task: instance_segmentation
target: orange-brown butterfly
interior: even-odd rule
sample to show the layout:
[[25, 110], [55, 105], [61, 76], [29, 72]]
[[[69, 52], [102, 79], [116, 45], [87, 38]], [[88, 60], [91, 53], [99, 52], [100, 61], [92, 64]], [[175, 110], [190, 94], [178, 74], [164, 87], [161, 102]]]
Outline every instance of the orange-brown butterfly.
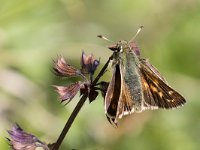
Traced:
[[[115, 126], [117, 125], [119, 119], [123, 117], [124, 115], [128, 115], [135, 112], [141, 112], [149, 109], [151, 110], [160, 108], [167, 109], [176, 108], [179, 106], [183, 105], [186, 101], [180, 94], [169, 86], [166, 81], [161, 75], [157, 69], [153, 66], [145, 59], [140, 57], [140, 49], [135, 45], [134, 38], [129, 42], [122, 40], [113, 45], [107, 47], [113, 51], [113, 55], [112, 64], [113, 72], [111, 80], [108, 86], [107, 91], [105, 97], [105, 112], [109, 121]], [[136, 34], [140, 31], [142, 27], [141, 27]], [[100, 36], [98, 36], [105, 39], [107, 38]]]

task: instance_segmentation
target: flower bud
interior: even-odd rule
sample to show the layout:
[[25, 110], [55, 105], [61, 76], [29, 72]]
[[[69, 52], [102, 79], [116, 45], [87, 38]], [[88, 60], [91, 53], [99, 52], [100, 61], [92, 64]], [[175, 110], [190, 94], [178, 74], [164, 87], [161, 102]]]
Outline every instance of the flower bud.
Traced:
[[9, 130], [7, 131], [10, 136], [10, 139], [8, 138], [9, 143], [13, 150], [34, 150], [38, 148], [42, 148], [44, 150], [50, 150], [48, 146], [44, 143], [40, 141], [37, 137], [29, 133], [27, 133], [17, 124], [13, 126], [12, 130]]
[[54, 70], [56, 75], [62, 77], [72, 77], [77, 76], [81, 74], [80, 72], [81, 71], [77, 69], [67, 63], [63, 57], [59, 58], [57, 61], [53, 62], [56, 64], [55, 65], [53, 69]]
[[71, 101], [78, 92], [80, 89], [81, 88], [85, 85], [81, 84], [83, 83], [79, 81], [79, 82], [74, 83], [68, 86], [53, 86], [57, 89], [56, 90], [60, 96], [61, 102], [64, 102], [65, 101], [67, 105], [70, 101]]
[[91, 74], [95, 74], [94, 73], [98, 66], [100, 62], [94, 58], [93, 54], [88, 55], [87, 56], [83, 50], [82, 54], [81, 65], [82, 67], [81, 72], [84, 74], [89, 74], [87, 73]]

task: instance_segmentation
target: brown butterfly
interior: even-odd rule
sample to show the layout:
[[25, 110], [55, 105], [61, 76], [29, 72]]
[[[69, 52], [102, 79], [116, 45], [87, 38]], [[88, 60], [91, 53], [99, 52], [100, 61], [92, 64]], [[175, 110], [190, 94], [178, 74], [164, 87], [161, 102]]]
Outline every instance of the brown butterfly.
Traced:
[[117, 125], [119, 119], [123, 117], [124, 115], [128, 115], [134, 112], [141, 112], [148, 109], [152, 110], [160, 108], [167, 109], [176, 108], [183, 105], [186, 101], [180, 94], [169, 86], [166, 81], [155, 67], [150, 64], [147, 60], [140, 57], [140, 49], [136, 46], [135, 42], [119, 41], [114, 45], [107, 47], [113, 51], [113, 57], [112, 64], [113, 72], [111, 80], [108, 86], [107, 91], [105, 97], [105, 112], [109, 121], [115, 126]]

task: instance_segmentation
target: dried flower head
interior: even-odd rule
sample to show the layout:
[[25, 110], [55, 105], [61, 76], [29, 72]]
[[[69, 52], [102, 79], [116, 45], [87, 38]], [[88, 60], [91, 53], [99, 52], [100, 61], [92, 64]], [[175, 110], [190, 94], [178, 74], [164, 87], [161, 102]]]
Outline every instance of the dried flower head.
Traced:
[[100, 63], [99, 60], [96, 60], [93, 55], [94, 54], [86, 55], [84, 51], [82, 53], [81, 65], [82, 67], [81, 72], [84, 74], [88, 74], [88, 73], [93, 75], [99, 64]]
[[50, 150], [48, 146], [44, 143], [40, 141], [37, 137], [29, 133], [27, 133], [17, 124], [13, 126], [12, 130], [8, 130], [8, 133], [10, 137], [10, 139], [8, 138], [9, 143], [13, 150], [35, 150], [37, 148], [41, 148], [45, 150]]
[[53, 71], [54, 69], [56, 75], [62, 77], [72, 77], [77, 76], [81, 74], [80, 70], [77, 69], [67, 63], [63, 57], [60, 58], [56, 61], [54, 62], [55, 64], [53, 68]]
[[64, 102], [65, 100], [66, 104], [70, 102], [78, 92], [80, 89], [84, 87], [83, 83], [79, 81], [79, 82], [74, 83], [68, 86], [53, 86], [57, 89], [56, 90], [60, 96], [61, 102]]
[[[54, 71], [60, 76], [75, 76], [80, 75], [84, 80], [85, 81], [80, 81], [72, 84], [68, 86], [53, 86], [57, 89], [56, 90], [60, 96], [61, 102], [66, 102], [66, 104], [68, 104], [80, 90], [80, 95], [87, 94], [90, 102], [91, 102], [96, 99], [96, 98], [98, 95], [98, 93], [94, 87], [95, 86], [91, 86], [91, 85], [93, 81], [93, 77], [94, 73], [97, 68], [99, 64], [99, 60], [96, 60], [93, 55], [94, 54], [86, 55], [84, 51], [82, 52], [81, 61], [81, 68], [80, 70], [76, 69], [68, 64], [66, 62], [63, 58], [58, 59], [58, 60], [55, 64]], [[89, 79], [84, 75], [89, 74]]]

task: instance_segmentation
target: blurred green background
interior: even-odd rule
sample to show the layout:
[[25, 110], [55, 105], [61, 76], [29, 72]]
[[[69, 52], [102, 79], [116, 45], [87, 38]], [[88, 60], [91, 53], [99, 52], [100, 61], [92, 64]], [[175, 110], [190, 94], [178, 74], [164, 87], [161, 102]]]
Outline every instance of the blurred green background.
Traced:
[[[119, 150], [123, 149], [130, 150], [134, 149], [163, 150], [197, 150], [200, 146], [200, 102], [199, 98], [200, 86], [200, 0], [190, 0], [182, 1], [174, 0], [162, 1], [151, 0], [147, 1], [143, 0], [138, 1], [128, 0], [103, 0], [99, 1], [91, 0], [36, 0], [32, 1], [22, 0], [9, 0], [11, 1], [0, 0], [0, 125], [0, 149], [6, 150], [9, 149], [6, 142], [5, 137], [8, 137], [6, 130], [11, 128], [14, 122], [18, 123], [27, 131], [37, 136], [42, 140], [48, 142], [54, 142], [57, 138], [63, 128], [66, 121], [79, 99], [77, 95], [70, 104], [66, 106], [60, 105], [58, 95], [54, 90], [51, 85], [67, 85], [77, 79], [61, 80], [52, 73], [52, 60], [62, 55], [73, 65], [79, 67], [81, 53], [83, 49], [88, 53], [93, 53], [97, 58], [101, 57], [101, 62], [100, 69], [111, 53], [106, 47], [109, 43], [96, 37], [98, 34], [102, 34], [115, 41], [122, 39], [129, 40], [136, 32], [139, 26], [143, 24], [144, 28], [137, 38], [137, 42], [142, 51], [143, 56], [149, 58], [151, 63], [159, 69], [163, 76], [168, 80], [169, 84], [182, 94], [187, 99], [187, 104], [179, 109], [173, 110], [163, 110], [147, 111], [143, 113], [130, 115], [121, 120], [118, 128], [113, 128], [107, 120], [104, 114], [103, 98], [100, 95], [97, 100], [90, 104], [87, 101], [72, 126], [62, 146], [61, 150], [71, 149], [86, 150]], [[109, 81], [111, 72], [107, 72], [103, 79]]]

